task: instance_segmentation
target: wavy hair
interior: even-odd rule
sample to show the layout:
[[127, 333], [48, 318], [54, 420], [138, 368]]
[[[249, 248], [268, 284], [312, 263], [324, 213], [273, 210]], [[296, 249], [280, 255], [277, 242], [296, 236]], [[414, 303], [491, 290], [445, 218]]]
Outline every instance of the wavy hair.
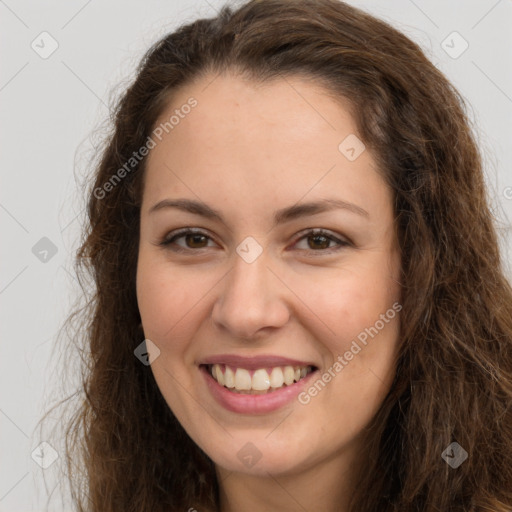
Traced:
[[[498, 235], [484, 181], [481, 158], [462, 97], [415, 43], [385, 22], [337, 0], [252, 0], [236, 8], [226, 5], [215, 17], [184, 24], [152, 46], [141, 61], [135, 77], [114, 108], [112, 126], [87, 191], [87, 222], [75, 261], [77, 273], [90, 281], [86, 305], [75, 313], [75, 347], [81, 352], [81, 399], [66, 425], [66, 464], [74, 505], [81, 511], [103, 512], [203, 510], [218, 511], [219, 489], [212, 460], [194, 444], [165, 402], [150, 369], [134, 357], [134, 350], [143, 340], [135, 288], [141, 198], [146, 157], [106, 194], [98, 192], [147, 140], [175, 91], [202, 77], [233, 70], [258, 83], [281, 77], [302, 76], [323, 85], [328, 95], [348, 102], [361, 137], [393, 192], [395, 227], [402, 254], [402, 306], [397, 370], [392, 387], [365, 433], [367, 463], [351, 502], [352, 512], [510, 511], [512, 507], [512, 292], [500, 259]], [[440, 455], [455, 440], [469, 455], [459, 468], [452, 469]]]

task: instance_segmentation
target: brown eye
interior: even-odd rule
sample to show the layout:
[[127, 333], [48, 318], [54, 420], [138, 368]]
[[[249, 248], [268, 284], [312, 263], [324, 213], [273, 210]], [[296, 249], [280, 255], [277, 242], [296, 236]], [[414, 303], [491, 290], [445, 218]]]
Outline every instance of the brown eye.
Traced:
[[[296, 248], [314, 253], [324, 254], [333, 252], [351, 244], [347, 241], [341, 240], [326, 231], [321, 229], [307, 231], [295, 244]], [[167, 247], [171, 250], [177, 252], [184, 252], [205, 249], [209, 247], [208, 242], [213, 241], [210, 236], [203, 232], [190, 229], [183, 229], [179, 231], [172, 233], [159, 243], [161, 245]], [[302, 248], [296, 246], [307, 239], [307, 246]], [[184, 243], [176, 243], [183, 238]]]
[[[167, 247], [172, 250], [178, 252], [192, 251], [195, 249], [203, 249], [208, 247], [208, 243], [211, 239], [209, 236], [202, 232], [189, 229], [183, 229], [168, 236], [160, 242], [160, 245]], [[184, 239], [185, 243], [176, 243], [179, 239]]]
[[185, 240], [187, 241], [187, 245], [191, 248], [202, 248], [205, 246], [203, 245], [205, 241], [209, 238], [204, 235], [200, 234], [187, 234], [189, 235], [184, 235]]
[[313, 249], [327, 249], [330, 243], [330, 241], [326, 236], [322, 235], [310, 235], [306, 238], [310, 241], [314, 241], [311, 243], [309, 243], [310, 248]]
[[[339, 250], [344, 247], [350, 245], [349, 241], [345, 241], [338, 238], [326, 231], [321, 229], [307, 231], [297, 242], [294, 247], [303, 250], [313, 253], [328, 253]], [[305, 240], [307, 240], [306, 247], [296, 247]]]

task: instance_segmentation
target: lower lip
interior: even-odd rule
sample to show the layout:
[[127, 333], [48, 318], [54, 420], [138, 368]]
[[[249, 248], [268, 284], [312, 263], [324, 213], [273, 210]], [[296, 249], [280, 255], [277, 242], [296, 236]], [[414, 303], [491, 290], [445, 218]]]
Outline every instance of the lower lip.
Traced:
[[230, 392], [226, 387], [222, 386], [211, 376], [206, 367], [201, 366], [200, 370], [204, 377], [207, 385], [211, 393], [218, 403], [226, 409], [232, 412], [246, 414], [263, 414], [274, 411], [293, 401], [306, 385], [313, 377], [318, 372], [316, 370], [310, 373], [305, 377], [297, 382], [289, 386], [284, 386], [277, 390], [266, 393], [268, 394], [253, 395]]

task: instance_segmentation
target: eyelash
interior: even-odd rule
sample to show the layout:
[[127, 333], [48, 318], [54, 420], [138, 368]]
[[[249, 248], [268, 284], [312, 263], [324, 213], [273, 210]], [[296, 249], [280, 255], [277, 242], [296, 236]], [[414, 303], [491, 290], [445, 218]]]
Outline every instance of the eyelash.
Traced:
[[[303, 239], [314, 236], [322, 236], [331, 241], [338, 243], [338, 247], [332, 248], [313, 250], [315, 249], [304, 249], [311, 253], [318, 253], [329, 254], [338, 251], [344, 247], [352, 245], [348, 241], [340, 240], [339, 238], [335, 237], [325, 230], [320, 228], [314, 228], [302, 232], [300, 237], [293, 243], [297, 243]], [[167, 236], [158, 244], [174, 252], [181, 253], [199, 251], [203, 249], [207, 249], [207, 247], [199, 248], [200, 249], [177, 247], [171, 247], [171, 244], [176, 240], [187, 235], [202, 235], [211, 240], [213, 239], [206, 233], [200, 230], [185, 228], [170, 234], [173, 236]]]

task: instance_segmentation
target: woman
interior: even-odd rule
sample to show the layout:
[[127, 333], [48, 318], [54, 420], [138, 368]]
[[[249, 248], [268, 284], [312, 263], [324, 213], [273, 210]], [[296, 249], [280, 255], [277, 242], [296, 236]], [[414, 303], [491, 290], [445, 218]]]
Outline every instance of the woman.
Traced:
[[[512, 509], [512, 293], [501, 266], [495, 227], [487, 202], [480, 157], [459, 95], [414, 43], [382, 21], [336, 0], [253, 0], [234, 10], [226, 6], [215, 19], [198, 20], [165, 37], [146, 53], [135, 80], [117, 105], [114, 130], [96, 172], [89, 199], [89, 228], [77, 259], [95, 279], [87, 327], [88, 360], [84, 367], [85, 400], [68, 425], [68, 464], [78, 509], [100, 511], [238, 510], [393, 511], [503, 511]], [[76, 467], [83, 467], [85, 477], [80, 488]]]

